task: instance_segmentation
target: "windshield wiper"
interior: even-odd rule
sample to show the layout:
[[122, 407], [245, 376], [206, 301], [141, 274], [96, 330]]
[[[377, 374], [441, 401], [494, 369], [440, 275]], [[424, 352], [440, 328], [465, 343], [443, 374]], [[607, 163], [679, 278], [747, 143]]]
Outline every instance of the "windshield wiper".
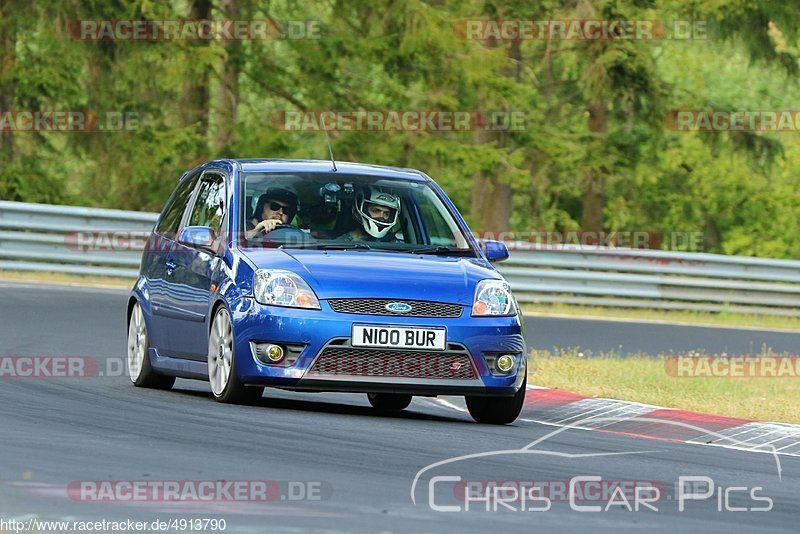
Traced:
[[370, 250], [371, 248], [369, 245], [362, 243], [342, 242], [344, 243], [310, 243], [291, 245], [293, 244], [284, 244], [279, 246], [280, 249], [304, 249], [327, 250], [349, 250], [353, 249], [362, 250]]
[[420, 254], [462, 254], [466, 253], [468, 254], [472, 254], [472, 251], [469, 249], [464, 249], [456, 248], [445, 246], [433, 246], [429, 247], [426, 247], [408, 250], [407, 253]]
[[283, 244], [277, 247], [280, 249], [303, 249], [326, 250], [372, 250], [380, 252], [413, 253], [414, 254], [473, 254], [472, 250], [443, 246], [434, 246], [409, 249], [374, 247], [362, 242], [343, 242], [339, 243], [317, 243]]
[[354, 249], [365, 250], [369, 250], [372, 248], [370, 246], [364, 243], [337, 243], [333, 244], [325, 244], [319, 245], [318, 249], [329, 250], [347, 250]]

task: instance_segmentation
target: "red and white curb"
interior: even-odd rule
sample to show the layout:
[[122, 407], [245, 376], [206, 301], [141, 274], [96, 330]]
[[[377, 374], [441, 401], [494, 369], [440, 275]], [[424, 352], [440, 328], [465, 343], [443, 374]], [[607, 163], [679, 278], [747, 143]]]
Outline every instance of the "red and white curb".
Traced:
[[[519, 420], [554, 426], [631, 435], [646, 438], [715, 446], [728, 448], [794, 456], [800, 456], [800, 425], [759, 422], [747, 419], [706, 414], [683, 410], [660, 407], [641, 403], [585, 396], [560, 390], [528, 385], [523, 411]], [[466, 411], [459, 403], [437, 398], [439, 404], [461, 411]]]

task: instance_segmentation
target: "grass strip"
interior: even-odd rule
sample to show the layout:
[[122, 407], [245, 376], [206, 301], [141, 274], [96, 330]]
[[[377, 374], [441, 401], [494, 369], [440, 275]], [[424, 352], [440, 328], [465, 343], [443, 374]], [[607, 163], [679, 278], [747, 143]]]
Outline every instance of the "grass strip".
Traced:
[[800, 376], [730, 378], [726, 377], [672, 377], [667, 371], [667, 355], [638, 354], [624, 357], [612, 354], [593, 355], [573, 350], [563, 351], [532, 351], [529, 369], [529, 383], [590, 396], [639, 402], [665, 407], [764, 421], [800, 424], [800, 413], [795, 404], [800, 395]]
[[728, 312], [711, 312], [649, 309], [629, 308], [618, 308], [594, 306], [583, 306], [563, 304], [521, 304], [523, 312], [532, 315], [555, 316], [583, 316], [610, 319], [679, 323], [698, 325], [758, 328], [772, 330], [785, 330], [800, 331], [800, 317], [774, 315]]

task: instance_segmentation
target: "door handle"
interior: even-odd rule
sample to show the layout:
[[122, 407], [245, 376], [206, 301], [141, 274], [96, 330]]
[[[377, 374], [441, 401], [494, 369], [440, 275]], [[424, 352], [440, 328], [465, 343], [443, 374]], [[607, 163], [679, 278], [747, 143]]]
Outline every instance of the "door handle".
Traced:
[[165, 264], [166, 268], [166, 274], [171, 275], [176, 268], [177, 264], [171, 260], [167, 260]]

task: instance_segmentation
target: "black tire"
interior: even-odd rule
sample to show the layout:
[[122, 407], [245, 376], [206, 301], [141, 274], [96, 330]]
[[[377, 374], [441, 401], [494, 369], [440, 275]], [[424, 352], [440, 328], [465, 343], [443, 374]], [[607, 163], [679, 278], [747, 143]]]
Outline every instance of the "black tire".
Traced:
[[[258, 401], [263, 395], [264, 387], [256, 386], [245, 386], [238, 377], [236, 366], [235, 344], [233, 342], [233, 335], [229, 312], [225, 307], [220, 307], [215, 313], [209, 334], [209, 380], [215, 400], [222, 403], [237, 404], [252, 404]], [[212, 358], [217, 357], [213, 351], [218, 349], [220, 344], [224, 345], [230, 356], [230, 369], [226, 383], [222, 391], [217, 391], [212, 381]], [[221, 330], [226, 332], [220, 337]], [[216, 372], [220, 372], [217, 367]]]
[[236, 378], [237, 386], [232, 384], [233, 381], [229, 382], [229, 390], [220, 396], [215, 396], [215, 400], [222, 403], [248, 405], [256, 404], [262, 397], [265, 388], [260, 386], [245, 386]]
[[175, 381], [175, 377], [156, 373], [150, 362], [149, 355], [149, 335], [140, 304], [136, 302], [131, 312], [128, 322], [127, 353], [127, 370], [133, 384], [137, 387], [166, 390], [171, 389]]
[[470, 414], [477, 423], [490, 424], [504, 425], [514, 422], [518, 417], [521, 412], [525, 398], [527, 377], [525, 378], [519, 391], [513, 397], [500, 397], [484, 396], [466, 397], [466, 403]]
[[368, 393], [367, 395], [370, 403], [376, 410], [386, 412], [399, 411], [408, 407], [412, 400], [412, 395], [402, 394], [374, 393]]

